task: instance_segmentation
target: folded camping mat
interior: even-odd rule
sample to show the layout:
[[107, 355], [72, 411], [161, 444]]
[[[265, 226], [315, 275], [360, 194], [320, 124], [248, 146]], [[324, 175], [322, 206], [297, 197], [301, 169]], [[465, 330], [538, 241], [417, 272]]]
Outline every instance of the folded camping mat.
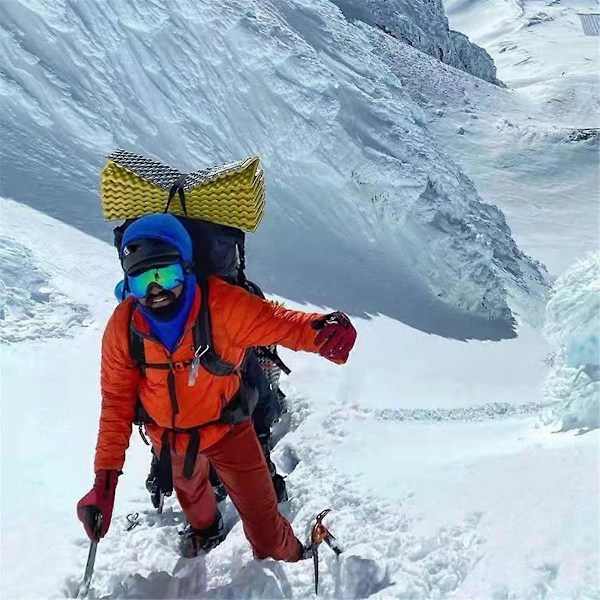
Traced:
[[119, 149], [109, 155], [101, 176], [101, 197], [103, 212], [108, 220], [128, 219], [165, 211], [171, 187], [178, 181], [185, 195], [185, 212], [177, 193], [169, 204], [169, 212], [254, 232], [263, 218], [265, 202], [265, 184], [263, 172], [259, 165], [259, 158], [255, 156], [242, 161], [211, 167], [184, 175], [175, 169], [146, 157]]

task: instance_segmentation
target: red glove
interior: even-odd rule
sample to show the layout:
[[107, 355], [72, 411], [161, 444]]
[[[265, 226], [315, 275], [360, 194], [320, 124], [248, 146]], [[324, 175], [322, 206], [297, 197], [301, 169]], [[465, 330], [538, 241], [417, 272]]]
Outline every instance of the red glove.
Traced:
[[[116, 487], [118, 478], [121, 472], [114, 470], [101, 470], [97, 472], [94, 484], [92, 490], [81, 499], [77, 505], [77, 516], [84, 526], [86, 533], [90, 539], [96, 542], [106, 534], [110, 525], [113, 510]], [[101, 520], [99, 530], [96, 527], [96, 520], [100, 514]]]
[[313, 329], [320, 330], [315, 339], [315, 343], [320, 347], [318, 352], [322, 356], [338, 364], [343, 364], [348, 360], [349, 354], [354, 345], [357, 336], [357, 332], [346, 315], [340, 312], [335, 312], [324, 316], [312, 322]]

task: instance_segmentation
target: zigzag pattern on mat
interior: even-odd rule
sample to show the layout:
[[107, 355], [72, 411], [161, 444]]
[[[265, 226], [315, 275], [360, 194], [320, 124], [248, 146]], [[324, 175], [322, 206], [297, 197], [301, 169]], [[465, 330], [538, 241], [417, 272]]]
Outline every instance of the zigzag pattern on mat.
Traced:
[[[186, 200], [187, 216], [250, 231], [256, 230], [264, 214], [265, 198], [264, 172], [259, 168], [259, 157], [251, 157], [242, 161], [203, 169], [186, 175], [183, 186]], [[101, 198], [104, 215], [109, 220], [132, 218], [165, 211], [169, 190], [182, 174], [177, 170], [146, 157], [118, 149], [108, 156], [108, 161], [102, 172], [101, 187]], [[174, 214], [185, 215], [179, 199], [176, 195], [168, 210]]]

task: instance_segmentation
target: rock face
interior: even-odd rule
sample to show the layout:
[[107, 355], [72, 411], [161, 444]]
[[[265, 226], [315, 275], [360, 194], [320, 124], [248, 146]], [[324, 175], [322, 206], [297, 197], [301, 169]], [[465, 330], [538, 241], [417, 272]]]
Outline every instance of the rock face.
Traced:
[[445, 14], [442, 0], [390, 0], [383, 2], [379, 0], [332, 0], [350, 21], [360, 21], [377, 26], [389, 34], [414, 47], [446, 63], [491, 83], [500, 84], [496, 77], [496, 68], [492, 59], [484, 49], [471, 42], [464, 34], [449, 29], [448, 21]]
[[[526, 317], [541, 301], [545, 288], [543, 267], [519, 251], [501, 211], [483, 202], [473, 185], [441, 147], [423, 119], [417, 85], [405, 86], [376, 40], [398, 42], [366, 23], [352, 24], [332, 2], [230, 0], [196, 5], [173, 0], [163, 3], [67, 0], [53, 9], [18, 1], [0, 3], [5, 42], [5, 90], [0, 114], [4, 194], [41, 209], [88, 232], [110, 240], [109, 228], [102, 221], [97, 192], [104, 155], [119, 147], [156, 158], [185, 172], [259, 153], [266, 175], [269, 196], [267, 214], [258, 234], [249, 239], [250, 274], [267, 290], [288, 298], [346, 310], [353, 313], [383, 313], [425, 331], [458, 338], [495, 338], [512, 334], [515, 315]], [[445, 96], [443, 73], [449, 67], [404, 45], [430, 65], [415, 70], [415, 78], [427, 80], [432, 92]], [[424, 20], [427, 15], [413, 11], [411, 18]]]

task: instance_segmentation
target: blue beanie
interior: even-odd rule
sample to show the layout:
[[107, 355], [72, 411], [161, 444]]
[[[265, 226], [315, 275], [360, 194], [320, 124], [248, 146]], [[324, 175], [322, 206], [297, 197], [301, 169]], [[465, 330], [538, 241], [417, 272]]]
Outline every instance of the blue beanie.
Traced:
[[177, 218], [171, 214], [152, 214], [140, 218], [130, 225], [125, 232], [121, 244], [121, 252], [127, 244], [143, 239], [153, 239], [165, 242], [175, 247], [179, 252], [184, 262], [191, 262], [193, 254], [191, 238], [185, 228]]

